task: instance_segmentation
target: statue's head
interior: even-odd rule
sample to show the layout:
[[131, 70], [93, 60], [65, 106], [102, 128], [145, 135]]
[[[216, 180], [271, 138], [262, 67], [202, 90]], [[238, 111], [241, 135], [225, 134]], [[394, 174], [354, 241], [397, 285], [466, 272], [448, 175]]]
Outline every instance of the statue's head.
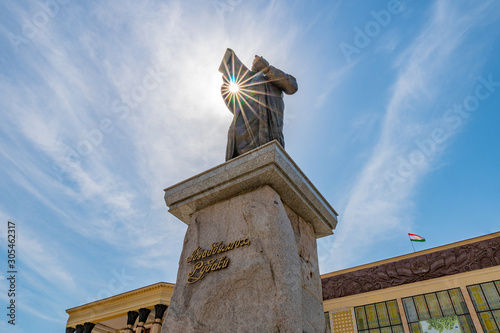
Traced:
[[252, 71], [257, 72], [263, 71], [265, 69], [269, 66], [269, 62], [262, 57], [257, 55], [255, 55], [255, 58], [252, 64]]

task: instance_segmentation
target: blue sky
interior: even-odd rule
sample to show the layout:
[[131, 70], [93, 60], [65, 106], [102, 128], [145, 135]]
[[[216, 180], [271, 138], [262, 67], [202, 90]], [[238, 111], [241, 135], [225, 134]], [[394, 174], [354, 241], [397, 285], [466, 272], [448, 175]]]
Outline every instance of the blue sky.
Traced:
[[67, 318], [65, 309], [160, 281], [174, 282], [186, 226], [167, 212], [162, 189], [224, 162], [227, 129], [232, 119], [220, 96], [221, 75], [217, 70], [226, 48], [231, 47], [248, 66], [256, 53], [265, 57], [272, 64], [297, 78], [299, 92], [285, 98], [285, 138], [286, 150], [341, 216], [335, 235], [318, 241], [321, 273], [333, 271], [412, 252], [407, 232], [421, 234], [428, 241], [414, 245], [419, 250], [499, 231], [500, 198], [500, 131], [500, 1], [247, 1], [234, 0], [200, 1], [94, 1], [42, 1], [0, 3], [0, 166], [0, 243], [4, 258], [0, 265], [0, 303], [3, 310], [8, 302], [6, 276], [7, 220], [17, 223], [17, 326], [8, 325], [2, 310], [0, 332], [63, 332]]

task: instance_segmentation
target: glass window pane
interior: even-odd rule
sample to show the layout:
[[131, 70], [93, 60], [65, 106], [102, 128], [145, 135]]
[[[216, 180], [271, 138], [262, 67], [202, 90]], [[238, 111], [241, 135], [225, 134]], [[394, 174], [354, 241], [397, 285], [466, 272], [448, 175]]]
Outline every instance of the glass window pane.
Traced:
[[485, 298], [481, 289], [479, 285], [473, 285], [467, 287], [476, 311], [484, 311], [489, 310], [489, 308]]
[[404, 333], [403, 326], [401, 325], [396, 325], [398, 326], [394, 326], [392, 327], [393, 333]]
[[401, 324], [401, 320], [397, 303], [397, 301], [393, 300], [394, 301], [390, 301], [386, 302], [390, 319], [391, 324], [394, 325], [399, 325]]
[[403, 304], [406, 314], [408, 322], [416, 322], [418, 321], [418, 317], [416, 309], [415, 309], [413, 301], [411, 297], [410, 298], [406, 298], [402, 299]]
[[470, 315], [464, 315], [458, 317], [461, 328], [463, 333], [476, 333], [476, 331]]
[[391, 327], [389, 326], [390, 327], [385, 327], [381, 328], [381, 333], [392, 333]]
[[373, 333], [380, 333], [380, 330], [378, 329], [372, 329], [368, 332]]
[[332, 332], [331, 330], [330, 321], [330, 317], [329, 312], [325, 312], [324, 314], [325, 318], [325, 321], [327, 332]]
[[443, 316], [451, 316], [455, 315], [455, 311], [454, 309], [447, 291], [442, 291], [437, 293], [437, 297], [440, 304], [441, 309], [443, 313]]
[[440, 309], [440, 306], [437, 299], [436, 295], [434, 293], [430, 293], [425, 295], [425, 299], [426, 299], [429, 310], [430, 313], [432, 318], [440, 318], [443, 316]]
[[499, 329], [500, 327], [500, 310], [496, 310], [492, 312], [494, 318]]
[[417, 312], [420, 320], [426, 320], [431, 318], [425, 301], [425, 297], [423, 295], [419, 295], [413, 297]]
[[358, 330], [363, 330], [368, 329], [368, 327], [364, 310], [363, 306], [361, 306], [355, 308], [356, 319], [357, 321], [357, 326]]
[[376, 314], [375, 305], [373, 304], [369, 305], [366, 305], [365, 308], [368, 324], [369, 328], [374, 328], [379, 327]]
[[498, 330], [495, 322], [490, 312], [489, 311], [485, 312], [478, 313], [479, 318], [483, 327], [484, 332], [487, 333], [498, 333]]
[[379, 326], [381, 327], [390, 325], [389, 316], [388, 316], [386, 307], [384, 302], [380, 303], [375, 304], [376, 308], [379, 322]]
[[466, 314], [468, 314], [468, 310], [464, 300], [461, 292], [459, 288], [455, 288], [450, 290], [449, 291], [450, 296], [455, 309], [457, 315]]
[[500, 309], [500, 297], [496, 288], [493, 282], [491, 282], [487, 283], [481, 284], [482, 289], [487, 300], [489, 306], [491, 310]]
[[422, 333], [422, 331], [418, 322], [416, 323], [409, 324], [410, 330], [413, 333]]
[[499, 293], [500, 293], [500, 279], [499, 281], [495, 281], [495, 284]]

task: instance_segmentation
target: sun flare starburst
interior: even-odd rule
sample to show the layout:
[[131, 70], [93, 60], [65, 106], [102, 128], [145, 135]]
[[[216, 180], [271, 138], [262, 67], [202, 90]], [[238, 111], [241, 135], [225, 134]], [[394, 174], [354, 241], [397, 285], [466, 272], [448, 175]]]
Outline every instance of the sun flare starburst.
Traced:
[[235, 92], [236, 94], [239, 90], [240, 89], [238, 84], [235, 82], [231, 82], [229, 85], [229, 91], [234, 94]]

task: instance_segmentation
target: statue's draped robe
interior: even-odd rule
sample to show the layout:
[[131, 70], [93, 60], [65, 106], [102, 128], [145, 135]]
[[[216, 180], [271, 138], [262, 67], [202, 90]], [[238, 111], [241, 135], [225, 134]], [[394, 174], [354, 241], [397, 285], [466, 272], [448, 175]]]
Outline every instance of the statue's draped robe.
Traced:
[[271, 141], [276, 140], [284, 147], [283, 126], [284, 107], [283, 96], [283, 92], [287, 94], [292, 94], [296, 92], [298, 88], [295, 78], [270, 65], [269, 71], [267, 73], [247, 71], [240, 74], [245, 82], [242, 86], [240, 93], [238, 94], [239, 98], [225, 98], [225, 103], [234, 116], [228, 132], [228, 139], [226, 153], [226, 160], [229, 160]]

